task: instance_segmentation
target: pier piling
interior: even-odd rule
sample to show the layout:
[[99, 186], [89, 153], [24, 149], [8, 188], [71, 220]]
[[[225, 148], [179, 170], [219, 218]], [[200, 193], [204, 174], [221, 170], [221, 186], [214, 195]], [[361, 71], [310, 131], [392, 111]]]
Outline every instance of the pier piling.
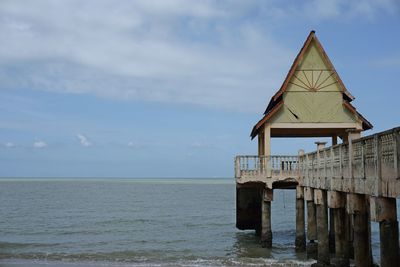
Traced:
[[370, 201], [371, 205], [371, 220], [379, 222], [380, 236], [381, 267], [391, 267], [398, 266], [399, 260], [399, 234], [397, 216], [396, 198], [389, 198], [371, 197]]
[[329, 208], [329, 244], [330, 253], [335, 253], [335, 230], [334, 226], [335, 222], [333, 216], [334, 218], [334, 210], [331, 208]]
[[317, 228], [318, 248], [317, 260], [318, 266], [330, 266], [329, 240], [328, 222], [327, 209], [327, 192], [324, 190], [314, 189], [314, 201], [316, 205]]
[[370, 223], [368, 214], [367, 209], [367, 202], [364, 195], [358, 194], [348, 194], [347, 197], [349, 213], [353, 214], [354, 234], [353, 240], [354, 252], [354, 260], [356, 266], [363, 266], [367, 267], [372, 266], [372, 258], [370, 246], [369, 223]]
[[261, 241], [262, 247], [272, 248], [272, 237], [271, 216], [271, 202], [273, 199], [273, 193], [272, 189], [265, 188], [263, 192], [262, 203], [261, 208], [262, 206], [261, 217]]
[[307, 256], [309, 258], [317, 259], [317, 243], [315, 242], [317, 239], [317, 235], [316, 214], [316, 209], [314, 201], [314, 194], [313, 189], [309, 187], [305, 187], [304, 190], [304, 196], [307, 203], [307, 238], [309, 241], [306, 246]]
[[334, 227], [332, 231], [334, 235], [335, 256], [332, 260], [332, 265], [338, 267], [349, 266], [349, 243], [346, 237], [346, 226], [347, 228], [346, 219], [346, 212], [345, 208], [346, 202], [346, 198], [344, 194], [336, 191], [328, 191], [328, 206], [332, 212], [332, 217], [330, 218], [333, 222]]
[[399, 262], [399, 239], [398, 224], [397, 220], [384, 220], [379, 223], [380, 231], [380, 240], [381, 262], [381, 267], [393, 267], [398, 266]]
[[296, 234], [295, 245], [296, 251], [305, 251], [306, 249], [305, 225], [304, 203], [304, 191], [303, 187], [298, 186], [296, 189]]

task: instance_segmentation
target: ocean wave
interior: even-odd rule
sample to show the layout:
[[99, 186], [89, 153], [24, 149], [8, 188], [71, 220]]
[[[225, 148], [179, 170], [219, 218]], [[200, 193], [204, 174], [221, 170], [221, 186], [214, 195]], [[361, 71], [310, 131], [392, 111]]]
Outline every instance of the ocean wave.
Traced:
[[218, 267], [230, 267], [249, 266], [256, 267], [260, 266], [269, 267], [307, 267], [316, 262], [312, 260], [305, 261], [293, 260], [280, 260], [264, 258], [190, 258], [181, 258], [164, 260], [158, 259], [149, 259], [145, 257], [139, 257], [134, 261], [127, 261], [121, 258], [117, 258], [113, 260], [96, 258], [70, 258], [65, 255], [61, 258], [42, 258], [38, 257], [30, 258], [18, 258], [0, 259], [0, 265], [8, 264], [12, 266], [41, 266], [45, 265], [47, 267], [67, 267], [71, 266], [78, 267], [84, 266], [121, 267], [145, 267], [149, 266], [168, 267], [176, 266], [177, 267], [209, 267], [213, 266]]

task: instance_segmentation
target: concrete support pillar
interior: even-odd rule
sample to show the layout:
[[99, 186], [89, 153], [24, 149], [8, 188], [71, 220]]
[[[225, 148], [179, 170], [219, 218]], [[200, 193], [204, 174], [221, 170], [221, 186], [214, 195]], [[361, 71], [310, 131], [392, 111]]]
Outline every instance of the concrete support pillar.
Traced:
[[331, 253], [334, 253], [335, 251], [335, 230], [334, 226], [335, 222], [333, 216], [334, 218], [334, 210], [331, 208], [327, 209], [329, 210], [329, 248]]
[[398, 266], [399, 262], [399, 237], [398, 220], [385, 220], [380, 222], [379, 221], [380, 233], [380, 241], [381, 263], [381, 267], [393, 267]]
[[[344, 222], [346, 226], [346, 238], [347, 244], [349, 248], [349, 257], [350, 259], [354, 259], [354, 252], [353, 239], [354, 235], [353, 222], [353, 218], [352, 214], [349, 214], [346, 209], [345, 216], [345, 222]], [[347, 207], [347, 204], [346, 205]]]
[[271, 155], [271, 144], [270, 146], [271, 138], [271, 128], [270, 124], [265, 124], [264, 129], [264, 146], [263, 144], [264, 151], [264, 155], [268, 156]]
[[265, 187], [263, 194], [261, 209], [261, 241], [262, 247], [272, 248], [272, 238], [271, 217], [271, 202], [273, 199], [273, 193], [272, 189], [266, 188]]
[[306, 247], [305, 226], [304, 202], [304, 191], [303, 187], [298, 186], [296, 189], [296, 234], [295, 245], [296, 251], [305, 251]]
[[372, 266], [372, 258], [370, 252], [369, 240], [368, 219], [368, 214], [364, 212], [354, 212], [354, 238], [353, 242], [354, 248], [354, 259], [357, 266]]
[[306, 246], [307, 256], [309, 258], [317, 259], [317, 243], [315, 242], [317, 239], [317, 234], [316, 213], [316, 209], [314, 201], [314, 193], [313, 189], [309, 187], [305, 187], [304, 190], [304, 197], [307, 204], [307, 238], [309, 241]]
[[314, 189], [314, 201], [316, 205], [317, 228], [318, 246], [317, 266], [330, 266], [329, 240], [328, 222], [327, 205], [327, 192], [324, 190]]
[[259, 131], [258, 138], [258, 154], [259, 156], [264, 155], [265, 155], [264, 142], [264, 133], [262, 130], [260, 133]]
[[346, 211], [345, 206], [346, 202], [346, 198], [345, 194], [335, 191], [328, 191], [328, 206], [332, 212], [332, 216], [331, 218], [334, 222], [334, 227], [333, 232], [335, 236], [335, 240], [334, 244], [335, 248], [335, 256], [332, 260], [332, 265], [339, 267], [349, 266], [349, 243], [346, 237], [347, 224], [346, 223]]
[[395, 198], [379, 198], [371, 197], [371, 219], [379, 222], [380, 234], [381, 267], [387, 267], [398, 266], [400, 258], [399, 257], [399, 233], [397, 217], [396, 200]]
[[346, 237], [346, 233], [345, 214], [346, 213], [345, 208], [338, 208], [333, 210], [334, 215], [335, 227], [335, 253], [334, 266], [340, 267], [343, 266], [349, 266], [349, 253], [349, 243]]
[[367, 210], [367, 203], [365, 195], [357, 194], [347, 194], [347, 207], [350, 214], [353, 214], [354, 235], [353, 240], [355, 265], [358, 266], [368, 267], [372, 266], [372, 259], [370, 243], [369, 223], [369, 214]]

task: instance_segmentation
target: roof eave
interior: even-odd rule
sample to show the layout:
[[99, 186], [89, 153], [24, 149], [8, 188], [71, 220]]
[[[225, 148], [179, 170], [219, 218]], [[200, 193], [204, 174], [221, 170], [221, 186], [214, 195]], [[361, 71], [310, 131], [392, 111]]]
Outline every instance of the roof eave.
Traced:
[[373, 128], [372, 122], [371, 124], [362, 114], [358, 112], [354, 106], [348, 101], [344, 100], [343, 105], [350, 111], [358, 117], [362, 122], [363, 131], [364, 130], [369, 130]]
[[253, 128], [250, 135], [251, 139], [254, 139], [255, 135], [256, 137], [258, 133], [261, 126], [265, 124], [283, 105], [283, 99], [276, 104], [274, 106], [267, 114], [265, 114], [263, 118], [257, 122], [257, 123]]

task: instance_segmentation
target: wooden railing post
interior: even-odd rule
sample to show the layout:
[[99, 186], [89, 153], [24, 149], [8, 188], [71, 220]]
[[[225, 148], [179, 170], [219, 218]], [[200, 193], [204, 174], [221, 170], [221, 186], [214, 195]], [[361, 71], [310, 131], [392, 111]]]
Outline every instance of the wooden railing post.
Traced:
[[364, 179], [366, 178], [365, 163], [365, 153], [364, 149], [365, 149], [364, 147], [365, 141], [361, 141], [361, 161], [362, 167], [361, 165], [362, 173], [362, 178]]
[[256, 175], [259, 175], [260, 173], [259, 163], [258, 162], [259, 158], [258, 156], [254, 156], [253, 158], [254, 164], [254, 168]]
[[266, 155], [264, 160], [265, 162], [265, 168], [266, 176], [268, 177], [270, 174], [272, 177], [272, 159], [270, 155]]
[[400, 177], [400, 138], [400, 130], [396, 128], [393, 132], [394, 146], [394, 161], [395, 175], [396, 179], [399, 179]]
[[[317, 180], [318, 178], [320, 182], [322, 179], [321, 174], [321, 168], [320, 163], [321, 159], [321, 155], [320, 151], [325, 148], [326, 142], [315, 142], [315, 143], [317, 146]], [[321, 183], [319, 183], [319, 188], [323, 187], [322, 186]], [[324, 162], [325, 163], [326, 161], [326, 157]], [[324, 155], [325, 157], [325, 152]], [[324, 168], [325, 170], [325, 167]]]
[[326, 174], [326, 163], [327, 159], [326, 150], [323, 150], [323, 156], [324, 162], [323, 160], [324, 164], [324, 167], [323, 165], [324, 171], [324, 175], [325, 179], [327, 175]]
[[353, 164], [354, 162], [354, 151], [353, 144], [354, 140], [360, 137], [361, 135], [361, 131], [359, 130], [354, 129], [350, 129], [346, 131], [348, 134], [348, 150], [349, 164], [348, 162], [349, 170], [349, 175], [350, 181], [351, 181], [349, 190], [354, 193], [355, 189], [354, 168]]
[[235, 178], [239, 178], [240, 176], [240, 158], [241, 157], [237, 156], [235, 158]]
[[349, 190], [350, 192], [354, 192], [355, 186], [354, 176], [353, 169], [353, 161], [354, 157], [353, 148], [353, 142], [351, 133], [349, 131], [348, 138], [348, 165], [349, 175], [350, 181], [351, 181]]
[[333, 146], [331, 146], [330, 151], [330, 158], [331, 158], [330, 163], [331, 167], [330, 165], [331, 173], [330, 178], [332, 179], [334, 176], [334, 157]]
[[377, 185], [378, 190], [377, 194], [378, 196], [382, 194], [382, 186], [381, 167], [381, 156], [380, 141], [379, 134], [375, 134], [374, 137], [374, 152], [375, 166], [375, 170], [376, 180], [378, 183], [378, 187]]
[[265, 175], [268, 175], [268, 171], [270, 167], [269, 166], [269, 158], [268, 156], [264, 156], [263, 158], [264, 168]]
[[319, 147], [317, 147], [317, 178], [320, 178], [320, 154]]
[[343, 164], [342, 149], [343, 146], [341, 145], [339, 148], [339, 177], [343, 178]]
[[309, 181], [310, 178], [310, 164], [308, 156], [308, 154], [306, 154], [306, 176]]
[[303, 149], [301, 149], [298, 151], [298, 155], [297, 172], [298, 173], [297, 175], [299, 178], [299, 183], [301, 186], [305, 186], [303, 185], [304, 181], [304, 162], [304, 155], [305, 153]]

